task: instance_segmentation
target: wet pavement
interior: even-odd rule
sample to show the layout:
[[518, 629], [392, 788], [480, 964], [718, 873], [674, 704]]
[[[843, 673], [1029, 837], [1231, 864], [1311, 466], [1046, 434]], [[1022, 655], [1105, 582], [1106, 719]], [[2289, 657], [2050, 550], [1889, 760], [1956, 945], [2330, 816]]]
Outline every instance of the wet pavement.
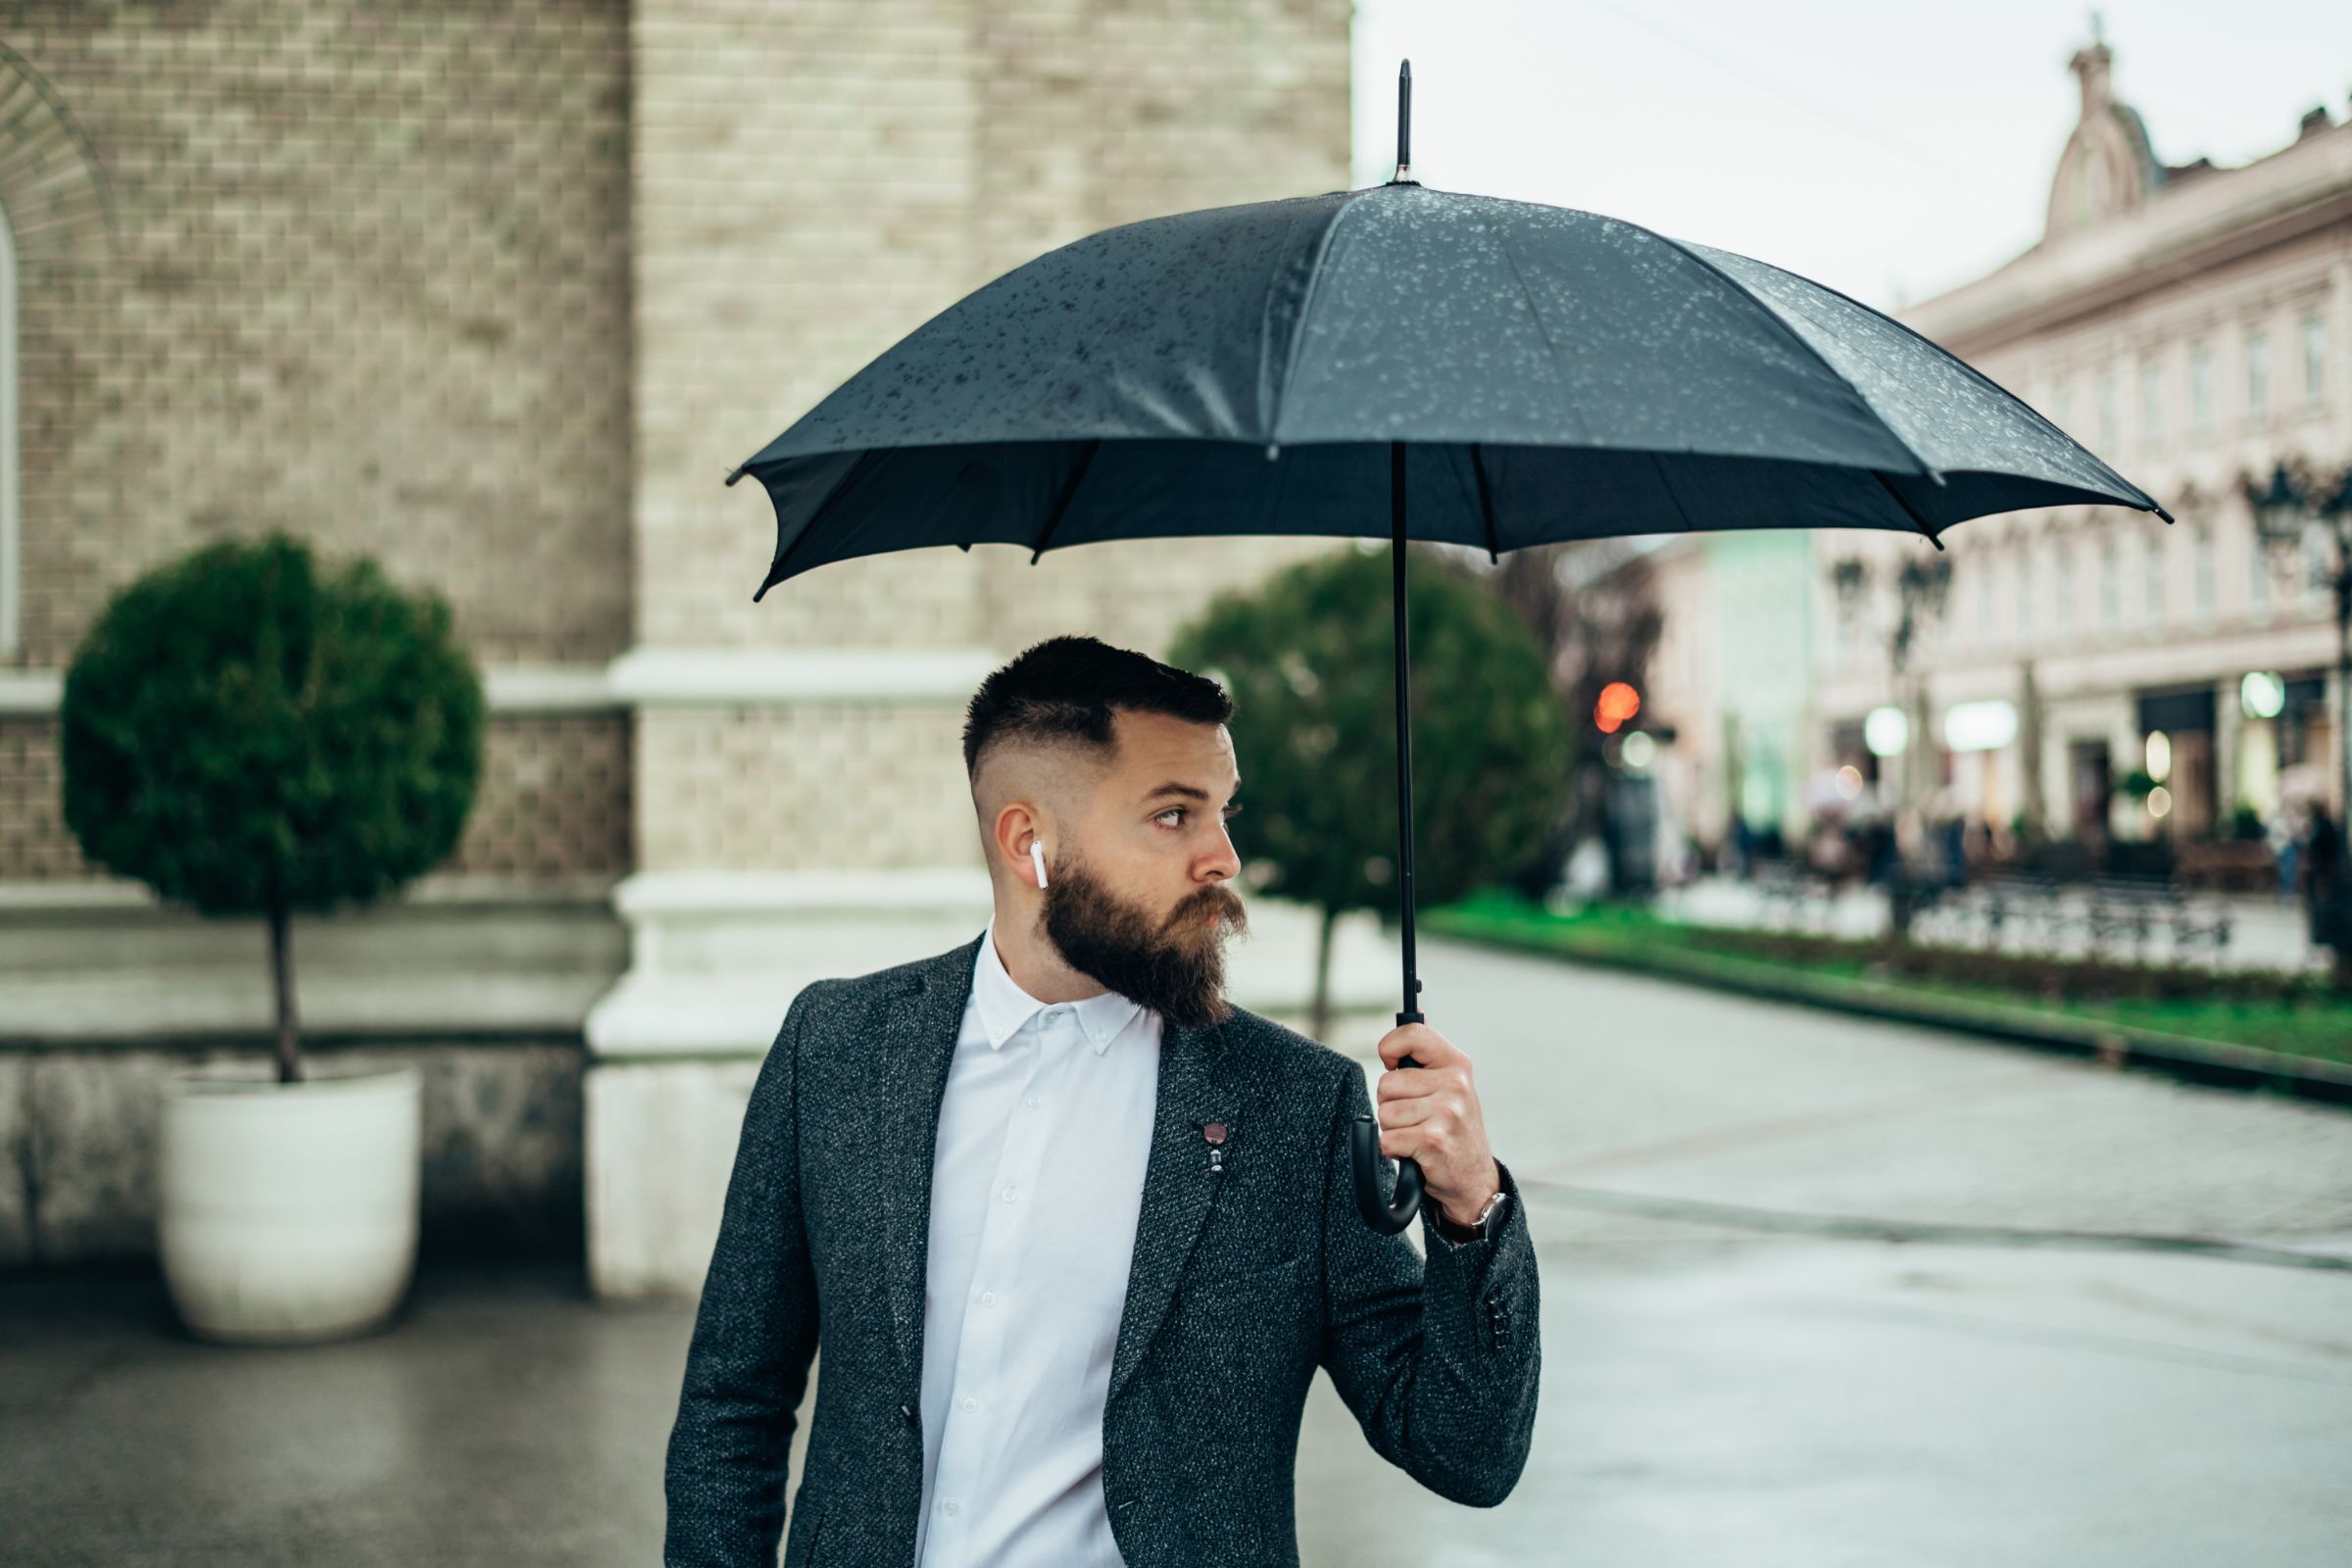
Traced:
[[[1978, 1041], [1560, 965], [1425, 936], [1419, 951], [1428, 1021], [1471, 1054], [1494, 1146], [1520, 1178], [1544, 1269], [1544, 1404], [1527, 1472], [1500, 1508], [1469, 1509], [1426, 1493], [1372, 1453], [1326, 1379], [1317, 1378], [1298, 1455], [1299, 1544], [1305, 1564], [1869, 1565], [2337, 1565], [2352, 1526], [2352, 1113], [2189, 1085]], [[179, 1334], [152, 1269], [15, 1277], [0, 1282], [0, 1558], [9, 1564], [645, 1564], [660, 1560], [662, 1458], [693, 1309], [592, 1302], [576, 1263], [430, 1264], [390, 1331], [339, 1346], [269, 1351], [197, 1346]], [[1368, 1057], [1378, 1022], [1338, 1042]]]

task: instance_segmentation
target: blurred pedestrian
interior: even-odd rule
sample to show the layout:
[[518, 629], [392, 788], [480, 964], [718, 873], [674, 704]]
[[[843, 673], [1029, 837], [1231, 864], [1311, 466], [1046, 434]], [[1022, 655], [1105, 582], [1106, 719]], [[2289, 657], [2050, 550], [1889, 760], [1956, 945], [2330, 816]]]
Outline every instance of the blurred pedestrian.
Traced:
[[2302, 838], [2307, 828], [2307, 813], [2301, 800], [2283, 800], [2266, 825], [2265, 842], [2274, 855], [2277, 868], [2278, 895], [2281, 902], [2293, 902], [2297, 889], [2298, 861]]
[[2340, 870], [2340, 827], [2326, 804], [2316, 801], [2310, 807], [2311, 822], [2304, 844], [2300, 872], [2305, 891], [2310, 938], [2315, 944], [2329, 945], [2334, 934], [2328, 928], [2328, 918], [2333, 906]]

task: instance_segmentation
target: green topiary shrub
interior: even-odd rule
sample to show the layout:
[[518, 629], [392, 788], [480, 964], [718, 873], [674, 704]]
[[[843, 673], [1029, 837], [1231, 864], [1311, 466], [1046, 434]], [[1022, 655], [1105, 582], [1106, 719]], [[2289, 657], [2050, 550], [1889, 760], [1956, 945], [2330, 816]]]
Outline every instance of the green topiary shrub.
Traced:
[[478, 672], [453, 633], [450, 609], [437, 593], [404, 594], [368, 559], [321, 577], [305, 543], [275, 532], [258, 541], [221, 541], [145, 574], [117, 595], [84, 639], [66, 675], [62, 710], [63, 816], [88, 858], [208, 916], [265, 916], [270, 928], [280, 1083], [300, 1081], [288, 916], [374, 901], [440, 863], [458, 845], [479, 782], [486, 707]]
[[[1221, 677], [1236, 705], [1230, 725], [1249, 804], [1237, 849], [1266, 876], [1261, 890], [1322, 910], [1311, 1028], [1326, 1032], [1332, 926], [1340, 914], [1368, 907], [1391, 919], [1402, 902], [1396, 867], [1398, 817], [1392, 565], [1388, 550], [1348, 549], [1300, 562], [1246, 592], [1223, 594], [1174, 639], [1169, 662]], [[1558, 810], [1571, 752], [1566, 720], [1536, 638], [1514, 612], [1456, 563], [1410, 546], [1407, 612], [1416, 909], [1446, 904], [1517, 870], [1525, 858], [1541, 852]]]

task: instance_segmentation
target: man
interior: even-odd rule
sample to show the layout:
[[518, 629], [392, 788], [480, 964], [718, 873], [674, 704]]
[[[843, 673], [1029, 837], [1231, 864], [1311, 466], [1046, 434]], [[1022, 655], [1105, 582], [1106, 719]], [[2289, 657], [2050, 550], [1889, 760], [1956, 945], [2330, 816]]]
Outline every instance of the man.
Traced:
[[1512, 1492], [1529, 1452], [1540, 1369], [1537, 1262], [1512, 1176], [1489, 1151], [1469, 1056], [1426, 1023], [1395, 1028], [1380, 1042], [1380, 1149], [1420, 1163], [1426, 1266], [1405, 1237], [1368, 1228], [1353, 1198], [1348, 1126], [1373, 1103], [1353, 1059], [1223, 1000], [1223, 942], [1246, 926], [1228, 819], [1242, 810], [1227, 694], [1216, 683], [1090, 638], [1062, 636], [1037, 645], [986, 679], [970, 706], [962, 746], [996, 903], [988, 928], [948, 953], [802, 991], [764, 1060], [747, 1109], [666, 1456], [666, 1565], [767, 1565], [784, 1531], [789, 1445], [821, 1331], [825, 1362], [783, 1564], [1047, 1568], [1297, 1565], [1293, 1469], [1304, 1399], [1320, 1364], [1379, 1453], [1446, 1498], [1490, 1507]]

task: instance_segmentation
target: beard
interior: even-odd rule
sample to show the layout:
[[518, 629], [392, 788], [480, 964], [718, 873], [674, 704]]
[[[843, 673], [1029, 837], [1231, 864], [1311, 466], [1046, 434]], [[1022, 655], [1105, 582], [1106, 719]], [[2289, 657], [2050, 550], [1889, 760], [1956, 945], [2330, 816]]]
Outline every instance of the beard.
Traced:
[[[1195, 1027], [1227, 1021], [1233, 1010], [1224, 999], [1224, 940], [1248, 927], [1241, 900], [1222, 884], [1213, 884], [1187, 901], [1164, 921], [1124, 901], [1094, 876], [1080, 858], [1064, 855], [1044, 888], [1043, 924], [1047, 937], [1071, 967], [1180, 1026]], [[1208, 911], [1216, 910], [1224, 917], [1211, 926]]]

